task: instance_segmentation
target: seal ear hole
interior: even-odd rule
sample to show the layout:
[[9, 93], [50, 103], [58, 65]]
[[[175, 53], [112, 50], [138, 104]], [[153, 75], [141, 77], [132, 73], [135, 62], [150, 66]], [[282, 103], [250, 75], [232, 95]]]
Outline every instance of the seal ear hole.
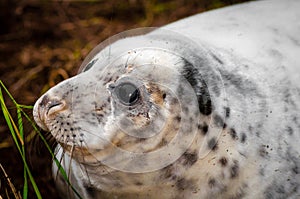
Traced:
[[92, 66], [96, 63], [98, 59], [94, 59], [96, 60], [93, 60], [85, 66], [85, 67], [82, 72], [86, 72], [87, 71], [91, 68], [92, 68]]
[[165, 93], [163, 93], [162, 96], [163, 99], [165, 100], [167, 94]]

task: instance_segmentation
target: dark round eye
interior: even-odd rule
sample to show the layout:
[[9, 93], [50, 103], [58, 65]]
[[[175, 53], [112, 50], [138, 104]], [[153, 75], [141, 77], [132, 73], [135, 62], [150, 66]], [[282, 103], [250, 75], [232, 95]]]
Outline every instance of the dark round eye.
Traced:
[[127, 106], [131, 106], [135, 104], [139, 99], [140, 97], [140, 93], [138, 88], [134, 85], [130, 83], [123, 83], [115, 87], [114, 91], [120, 102]]

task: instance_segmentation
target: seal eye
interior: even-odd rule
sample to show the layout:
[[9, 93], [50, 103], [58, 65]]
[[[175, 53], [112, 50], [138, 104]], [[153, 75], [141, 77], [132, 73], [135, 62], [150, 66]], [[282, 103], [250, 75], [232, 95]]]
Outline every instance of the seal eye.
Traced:
[[131, 106], [135, 104], [139, 99], [140, 97], [140, 93], [138, 88], [134, 85], [130, 83], [123, 83], [117, 86], [116, 85], [115, 91], [114, 89], [116, 95], [120, 101], [122, 103], [127, 106]]

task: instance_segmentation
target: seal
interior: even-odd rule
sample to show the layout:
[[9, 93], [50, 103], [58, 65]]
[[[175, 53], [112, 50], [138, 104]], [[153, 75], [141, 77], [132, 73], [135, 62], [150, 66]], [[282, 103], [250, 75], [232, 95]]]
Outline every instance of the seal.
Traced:
[[[78, 75], [62, 82], [52, 88], [37, 100], [33, 111], [34, 119], [41, 128], [51, 133], [58, 143], [56, 150], [56, 160], [53, 164], [53, 172], [57, 187], [63, 198], [223, 198], [227, 199], [248, 198], [288, 198], [295, 199], [300, 197], [300, 87], [298, 82], [300, 78], [300, 11], [300, 2], [295, 0], [281, 1], [277, 0], [246, 3], [193, 16], [158, 29], [148, 28], [130, 31], [114, 36], [95, 48], [83, 63]], [[62, 167], [68, 177], [67, 182], [63, 176]]]

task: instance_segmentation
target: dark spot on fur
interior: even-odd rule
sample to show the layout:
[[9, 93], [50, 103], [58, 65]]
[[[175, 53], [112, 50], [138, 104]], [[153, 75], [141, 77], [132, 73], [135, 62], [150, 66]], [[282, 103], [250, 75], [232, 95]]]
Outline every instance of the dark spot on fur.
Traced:
[[237, 134], [235, 130], [236, 129], [231, 128], [230, 130], [230, 134], [233, 140], [234, 138], [234, 140], [237, 139]]
[[108, 74], [107, 75], [104, 79], [103, 85], [105, 85], [110, 82], [111, 82], [113, 77]]
[[162, 178], [168, 179], [170, 180], [174, 180], [178, 177], [174, 174], [175, 172], [175, 170], [173, 165], [172, 164], [168, 166], [161, 170]]
[[239, 172], [239, 168], [238, 161], [234, 161], [234, 163], [231, 167], [230, 170], [231, 178], [233, 178], [237, 177]]
[[184, 106], [185, 107], [182, 107], [184, 113], [188, 113], [189, 111], [188, 107]]
[[178, 123], [179, 122], [181, 121], [181, 116], [176, 116], [175, 119]]
[[182, 191], [187, 189], [193, 187], [193, 181], [191, 180], [187, 180], [184, 178], [180, 178], [180, 179], [176, 181], [176, 186], [178, 190]]
[[246, 139], [247, 139], [247, 135], [244, 133], [242, 133], [241, 136], [241, 143], [245, 143]]
[[225, 107], [225, 114], [226, 118], [230, 117], [230, 108], [229, 107]]
[[259, 139], [260, 135], [260, 132], [256, 132], [255, 134]]
[[223, 128], [224, 124], [224, 122], [220, 115], [216, 114], [215, 116], [214, 114], [214, 123], [215, 123], [217, 127]]
[[223, 157], [219, 159], [219, 163], [224, 167], [227, 165], [228, 161], [226, 157]]
[[287, 131], [289, 135], [293, 135], [293, 130], [289, 125], [287, 128]]
[[223, 65], [224, 64], [223, 61], [218, 58], [215, 54], [211, 53], [212, 57], [220, 64]]
[[39, 106], [42, 106], [43, 107], [47, 105], [50, 100], [48, 96], [46, 95], [45, 95], [39, 104]]
[[97, 102], [93, 101], [92, 103], [91, 101], [91, 105], [94, 105], [92, 106], [97, 107]]
[[175, 105], [178, 104], [178, 99], [176, 98], [172, 98], [170, 102], [171, 105]]
[[207, 86], [206, 88], [201, 89], [204, 94], [202, 95], [197, 96], [198, 100], [199, 109], [202, 114], [205, 115], [210, 115], [212, 112], [212, 104], [209, 93], [208, 92]]
[[[168, 141], [164, 138], [162, 138], [162, 139], [158, 144], [156, 147], [156, 148], [160, 148], [168, 144]], [[139, 142], [138, 141], [138, 143], [139, 143]]]
[[216, 97], [219, 97], [221, 93], [222, 88], [221, 88], [217, 85], [212, 85], [212, 87], [210, 88], [213, 93], [214, 93]]
[[292, 170], [295, 174], [299, 174], [299, 167], [297, 165], [293, 167]]
[[190, 123], [193, 123], [194, 119], [193, 117], [190, 117], [189, 120]]
[[[148, 139], [146, 138], [137, 138], [136, 141], [136, 143], [141, 143], [146, 141]], [[162, 142], [163, 142], [163, 141], [162, 140]]]
[[198, 125], [198, 129], [201, 130], [202, 134], [205, 135], [207, 134], [208, 130], [208, 126], [205, 122], [203, 125]]
[[269, 153], [268, 152], [266, 149], [266, 146], [265, 145], [261, 145], [259, 148], [259, 152], [258, 150], [260, 156], [265, 158], [266, 157], [267, 157]]
[[208, 142], [208, 147], [213, 150], [216, 150], [217, 148], [217, 141], [215, 137], [211, 138]]
[[166, 97], [166, 93], [163, 93], [162, 98], [165, 99]]
[[184, 65], [182, 73], [185, 79], [190, 83], [194, 90], [197, 95], [197, 98], [200, 112], [205, 115], [210, 115], [212, 112], [212, 104], [210, 96], [209, 91], [206, 84], [203, 80], [199, 71], [199, 70], [190, 63], [185, 60], [182, 61], [184, 61]]
[[260, 168], [259, 173], [262, 177], [263, 176], [265, 175], [265, 171], [264, 168]]
[[[235, 73], [231, 73], [227, 71], [224, 69], [220, 69], [220, 72], [222, 76], [225, 86], [228, 85], [235, 87], [238, 92], [243, 95], [246, 96], [251, 94], [253, 97], [253, 95], [258, 96], [259, 94], [255, 85], [255, 83], [250, 80], [246, 78], [246, 79], [241, 75]], [[250, 91], [252, 92], [249, 92]]]
[[182, 157], [178, 160], [183, 162], [181, 163], [185, 166], [191, 166], [196, 163], [198, 159], [198, 155], [197, 151], [193, 151], [195, 152], [186, 152], [181, 156]]
[[86, 191], [91, 198], [95, 198], [96, 196], [96, 194], [97, 190], [93, 187], [89, 185], [82, 185], [84, 186]]
[[184, 87], [183, 89], [182, 85], [179, 85], [177, 89], [177, 91], [179, 95], [183, 95]]
[[210, 188], [213, 188], [216, 184], [216, 180], [213, 178], [211, 178], [208, 180], [208, 184]]

